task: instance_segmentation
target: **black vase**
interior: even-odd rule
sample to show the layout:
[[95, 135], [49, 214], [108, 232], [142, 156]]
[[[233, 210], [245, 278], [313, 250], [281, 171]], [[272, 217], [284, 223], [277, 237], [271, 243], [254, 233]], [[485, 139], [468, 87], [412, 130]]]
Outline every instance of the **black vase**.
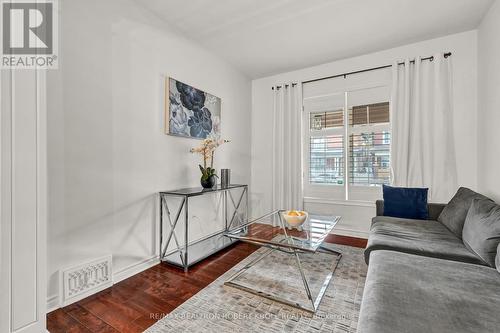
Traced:
[[216, 183], [216, 179], [215, 175], [212, 175], [207, 178], [209, 179], [203, 179], [203, 176], [200, 181], [202, 187], [207, 189], [212, 188], [214, 187]]

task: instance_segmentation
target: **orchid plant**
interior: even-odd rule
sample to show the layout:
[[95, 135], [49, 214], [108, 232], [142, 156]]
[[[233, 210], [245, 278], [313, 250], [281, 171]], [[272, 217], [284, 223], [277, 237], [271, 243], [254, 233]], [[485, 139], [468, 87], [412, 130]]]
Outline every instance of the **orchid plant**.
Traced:
[[203, 159], [203, 165], [199, 165], [200, 170], [202, 173], [202, 180], [208, 180], [212, 176], [219, 177], [216, 175], [216, 171], [213, 167], [214, 155], [216, 149], [222, 144], [230, 142], [229, 140], [221, 139], [216, 139], [208, 138], [203, 140], [200, 146], [196, 148], [193, 148], [189, 151], [192, 153], [198, 153], [202, 155]]

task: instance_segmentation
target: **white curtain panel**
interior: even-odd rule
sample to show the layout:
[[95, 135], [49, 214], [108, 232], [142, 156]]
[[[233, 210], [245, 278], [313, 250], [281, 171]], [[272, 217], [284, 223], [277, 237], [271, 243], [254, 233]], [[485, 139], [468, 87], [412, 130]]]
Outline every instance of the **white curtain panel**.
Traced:
[[416, 58], [414, 64], [407, 60], [404, 65], [393, 64], [393, 80], [391, 110], [392, 140], [391, 151], [392, 181], [394, 186], [421, 187], [429, 187], [429, 200], [435, 202], [447, 202], [457, 190], [457, 173], [453, 127], [452, 88], [452, 70], [451, 57], [445, 58], [443, 54], [435, 54], [432, 61]]
[[272, 140], [273, 150], [272, 164], [273, 168], [272, 180], [272, 206], [273, 210], [282, 209], [303, 209], [301, 150], [301, 84], [296, 84], [288, 83], [275, 86], [273, 90], [274, 97], [273, 120], [273, 136]]

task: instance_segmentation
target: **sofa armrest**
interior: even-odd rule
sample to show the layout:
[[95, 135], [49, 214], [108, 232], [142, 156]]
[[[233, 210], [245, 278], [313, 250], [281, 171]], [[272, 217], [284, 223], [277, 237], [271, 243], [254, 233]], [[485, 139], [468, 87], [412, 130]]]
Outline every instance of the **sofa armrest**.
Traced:
[[[442, 211], [446, 205], [447, 204], [435, 203], [428, 203], [428, 210], [429, 214], [428, 219], [431, 220], [437, 220]], [[382, 200], [377, 200], [376, 203], [376, 216], [384, 216], [384, 201]]]

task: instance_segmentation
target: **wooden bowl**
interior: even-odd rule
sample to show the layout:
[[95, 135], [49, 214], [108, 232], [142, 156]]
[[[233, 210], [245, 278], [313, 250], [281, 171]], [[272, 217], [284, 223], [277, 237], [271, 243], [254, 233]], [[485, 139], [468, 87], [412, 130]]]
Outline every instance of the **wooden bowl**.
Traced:
[[[288, 224], [293, 227], [298, 227], [302, 225], [307, 219], [308, 215], [308, 213], [304, 211], [286, 211], [284, 212], [283, 213], [283, 217]], [[290, 215], [291, 212], [295, 212], [299, 214], [298, 216], [296, 215]]]

